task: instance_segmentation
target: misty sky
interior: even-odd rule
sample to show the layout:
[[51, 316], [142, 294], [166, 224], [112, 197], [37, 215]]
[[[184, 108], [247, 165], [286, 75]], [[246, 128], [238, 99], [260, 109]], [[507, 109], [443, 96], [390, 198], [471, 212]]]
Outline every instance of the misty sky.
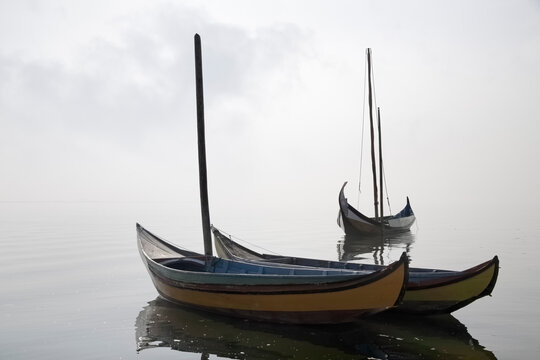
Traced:
[[[337, 214], [337, 194], [344, 181], [349, 181], [347, 195], [356, 204], [359, 171], [365, 49], [372, 47], [377, 101], [382, 113], [385, 168], [393, 211], [399, 211], [408, 195], [421, 221], [422, 215], [442, 213], [461, 204], [466, 215], [481, 213], [494, 219], [509, 213], [515, 220], [540, 218], [540, 1], [133, 1], [0, 1], [0, 201], [179, 201], [198, 210], [198, 193], [193, 45], [193, 34], [202, 36], [210, 203], [212, 214], [238, 213], [262, 208], [288, 212], [311, 212], [322, 219]], [[371, 207], [370, 179], [363, 180], [361, 207]]]

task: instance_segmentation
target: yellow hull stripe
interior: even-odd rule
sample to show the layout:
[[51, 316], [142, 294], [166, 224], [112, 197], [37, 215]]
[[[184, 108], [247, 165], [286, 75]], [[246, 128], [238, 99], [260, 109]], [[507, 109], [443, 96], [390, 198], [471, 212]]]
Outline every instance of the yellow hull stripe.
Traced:
[[495, 269], [495, 265], [493, 265], [485, 271], [468, 279], [444, 286], [443, 286], [420, 290], [407, 290], [403, 299], [404, 302], [409, 301], [463, 301], [479, 295], [483, 291], [484, 291], [491, 281], [494, 275]]

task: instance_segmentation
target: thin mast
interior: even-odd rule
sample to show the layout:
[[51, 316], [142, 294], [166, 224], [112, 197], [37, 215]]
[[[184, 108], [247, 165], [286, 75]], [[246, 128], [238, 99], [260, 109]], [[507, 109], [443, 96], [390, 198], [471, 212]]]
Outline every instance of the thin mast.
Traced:
[[378, 219], [379, 217], [378, 211], [379, 203], [378, 205], [377, 184], [376, 164], [375, 155], [374, 133], [373, 112], [373, 104], [372, 83], [372, 79], [371, 54], [371, 50], [369, 47], [367, 50], [368, 76], [368, 89], [369, 109], [370, 123], [371, 145], [371, 154], [372, 166], [373, 180], [374, 200], [375, 218]]
[[[377, 110], [378, 120], [379, 154], [379, 159], [380, 191], [380, 213], [381, 225], [382, 223], [384, 214], [383, 207], [384, 202], [383, 199], [383, 168], [382, 147], [382, 143], [381, 124], [380, 109], [378, 106]], [[382, 225], [381, 229], [385, 228]]]
[[200, 192], [201, 210], [203, 233], [204, 247], [205, 255], [212, 256], [212, 249], [210, 223], [207, 183], [206, 155], [205, 146], [204, 110], [203, 91], [202, 60], [201, 49], [201, 40], [199, 35], [195, 34], [194, 38], [195, 52], [196, 87], [197, 119], [198, 143], [199, 178]]

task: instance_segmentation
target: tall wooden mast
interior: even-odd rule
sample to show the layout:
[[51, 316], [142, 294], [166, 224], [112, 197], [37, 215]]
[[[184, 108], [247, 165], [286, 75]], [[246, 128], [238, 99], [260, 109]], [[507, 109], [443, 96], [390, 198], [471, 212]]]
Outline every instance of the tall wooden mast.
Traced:
[[202, 61], [201, 48], [201, 40], [199, 35], [195, 34], [194, 38], [195, 54], [196, 86], [197, 120], [198, 144], [199, 178], [200, 191], [201, 211], [205, 255], [212, 256], [212, 248], [210, 224], [207, 183], [206, 155], [205, 146], [204, 110], [203, 91]]
[[371, 145], [371, 156], [373, 179], [374, 200], [375, 218], [378, 219], [379, 217], [379, 211], [378, 213], [379, 204], [377, 186], [376, 162], [375, 155], [374, 131], [373, 110], [372, 78], [371, 54], [371, 50], [369, 47], [367, 50], [368, 82], [368, 93], [369, 111], [370, 123]]
[[[380, 192], [380, 215], [381, 225], [383, 220], [384, 215], [383, 206], [384, 203], [383, 198], [384, 194], [383, 187], [383, 169], [382, 146], [382, 140], [381, 125], [380, 108], [377, 108], [378, 126], [378, 130], [379, 152], [379, 180], [380, 188], [379, 186]], [[385, 228], [382, 224], [381, 229]]]

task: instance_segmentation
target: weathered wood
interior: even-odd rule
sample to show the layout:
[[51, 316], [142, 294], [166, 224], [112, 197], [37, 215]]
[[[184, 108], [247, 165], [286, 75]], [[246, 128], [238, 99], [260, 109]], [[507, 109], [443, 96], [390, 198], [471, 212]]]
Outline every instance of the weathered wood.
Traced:
[[199, 35], [195, 34], [194, 38], [195, 52], [196, 87], [197, 119], [198, 143], [199, 178], [200, 191], [201, 211], [205, 255], [212, 255], [212, 246], [210, 226], [209, 205], [208, 198], [205, 141], [204, 114], [203, 87], [202, 65], [201, 44], [201, 40]]

